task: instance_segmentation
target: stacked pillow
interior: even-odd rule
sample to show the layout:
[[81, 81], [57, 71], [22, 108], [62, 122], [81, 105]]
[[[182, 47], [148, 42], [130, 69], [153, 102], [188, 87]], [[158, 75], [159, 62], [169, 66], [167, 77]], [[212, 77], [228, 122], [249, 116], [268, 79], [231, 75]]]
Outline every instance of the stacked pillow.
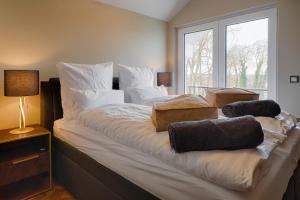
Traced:
[[168, 96], [168, 93], [166, 87], [165, 87], [162, 85], [158, 87], [154, 86], [135, 87], [134, 87], [127, 89], [127, 93], [130, 99], [131, 104], [132, 103], [139, 104], [145, 104], [145, 100]]
[[75, 118], [79, 112], [99, 106], [108, 104], [119, 103], [123, 103], [124, 96], [123, 91], [112, 91], [113, 69], [113, 63], [111, 62], [91, 65], [84, 64], [80, 64], [64, 63], [62, 62], [57, 64], [60, 80], [61, 85], [61, 89], [62, 105], [64, 113], [64, 118], [69, 119]]
[[125, 102], [127, 103], [131, 103], [142, 104], [143, 101], [150, 98], [155, 98], [159, 97], [166, 96], [168, 95], [167, 90], [164, 86], [159, 86], [161, 87], [154, 86], [155, 75], [155, 71], [152, 69], [148, 67], [131, 67], [119, 64], [119, 81], [120, 89], [124, 90], [125, 94]]
[[153, 86], [154, 82], [155, 74], [154, 70], [148, 67], [131, 67], [119, 64], [119, 83], [120, 89], [125, 90], [125, 89], [134, 87]]

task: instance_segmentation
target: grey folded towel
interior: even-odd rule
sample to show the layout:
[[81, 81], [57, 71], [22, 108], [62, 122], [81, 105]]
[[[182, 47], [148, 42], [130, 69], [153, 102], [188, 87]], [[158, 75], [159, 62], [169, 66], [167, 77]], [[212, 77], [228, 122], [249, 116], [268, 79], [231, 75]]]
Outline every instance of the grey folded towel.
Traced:
[[186, 152], [190, 151], [217, 150], [233, 150], [250, 148], [254, 148], [261, 144], [264, 140], [264, 136], [262, 128], [259, 122], [255, 120], [255, 118], [251, 116], [242, 116], [244, 117], [211, 120], [193, 121], [179, 122], [171, 123], [168, 128], [170, 143], [172, 148], [178, 153]]
[[236, 117], [248, 115], [257, 116], [274, 117], [280, 114], [281, 113], [281, 109], [279, 105], [275, 101], [271, 100], [256, 100], [252, 101], [242, 101], [229, 104], [225, 105], [222, 109], [222, 111], [226, 117]]

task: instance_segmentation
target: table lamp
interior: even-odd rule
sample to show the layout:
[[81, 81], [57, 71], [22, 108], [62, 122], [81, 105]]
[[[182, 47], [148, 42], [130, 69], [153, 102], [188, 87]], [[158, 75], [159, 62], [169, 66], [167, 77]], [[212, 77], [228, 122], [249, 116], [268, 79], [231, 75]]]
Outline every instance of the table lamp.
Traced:
[[157, 85], [159, 86], [164, 85], [166, 87], [171, 87], [172, 85], [172, 72], [157, 72]]
[[19, 97], [19, 107], [20, 115], [19, 128], [14, 130], [10, 131], [10, 133], [15, 134], [20, 134], [29, 132], [35, 129], [31, 127], [26, 127], [25, 115], [24, 111], [25, 97], [27, 96], [31, 96], [38, 95], [39, 93], [39, 71], [37, 70], [4, 70], [4, 96], [15, 97]]

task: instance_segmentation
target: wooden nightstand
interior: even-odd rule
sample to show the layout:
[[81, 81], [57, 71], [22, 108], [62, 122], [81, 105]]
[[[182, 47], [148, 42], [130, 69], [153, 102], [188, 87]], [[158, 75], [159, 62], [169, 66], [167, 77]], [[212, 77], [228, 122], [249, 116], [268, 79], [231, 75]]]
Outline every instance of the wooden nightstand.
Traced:
[[0, 200], [5, 199], [5, 200], [14, 199], [25, 199], [30, 198], [36, 195], [49, 190], [52, 188], [51, 150], [51, 135], [48, 130], [37, 125], [34, 125], [34, 130], [30, 132], [16, 135], [8, 132], [12, 129], [0, 130]]

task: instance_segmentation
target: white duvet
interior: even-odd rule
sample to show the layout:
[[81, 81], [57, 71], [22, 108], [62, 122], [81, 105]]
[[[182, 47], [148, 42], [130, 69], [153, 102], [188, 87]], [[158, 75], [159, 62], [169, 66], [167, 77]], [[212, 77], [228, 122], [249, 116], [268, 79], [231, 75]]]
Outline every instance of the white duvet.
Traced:
[[169, 100], [173, 98], [178, 97], [178, 95], [166, 95], [168, 96], [163, 96], [159, 97], [149, 98], [141, 100], [135, 104], [137, 104], [149, 106], [153, 106], [153, 104], [159, 102], [163, 102]]
[[[151, 121], [151, 107], [147, 106], [132, 104], [121, 104], [116, 105], [109, 105], [97, 108], [93, 110], [80, 113], [78, 119], [81, 124], [95, 130], [100, 134], [104, 134], [115, 141], [139, 150], [164, 162], [188, 173], [230, 189], [244, 191], [254, 187], [259, 178], [260, 170], [270, 154], [277, 144], [283, 141], [285, 136], [280, 140], [272, 136], [274, 132], [270, 131], [265, 135], [265, 142], [256, 149], [249, 149], [233, 151], [197, 151], [180, 154], [173, 152], [170, 147], [168, 133], [164, 132], [156, 133], [155, 128]], [[264, 124], [267, 119], [261, 118], [260, 120], [265, 132]], [[281, 132], [280, 125], [275, 132]]]

